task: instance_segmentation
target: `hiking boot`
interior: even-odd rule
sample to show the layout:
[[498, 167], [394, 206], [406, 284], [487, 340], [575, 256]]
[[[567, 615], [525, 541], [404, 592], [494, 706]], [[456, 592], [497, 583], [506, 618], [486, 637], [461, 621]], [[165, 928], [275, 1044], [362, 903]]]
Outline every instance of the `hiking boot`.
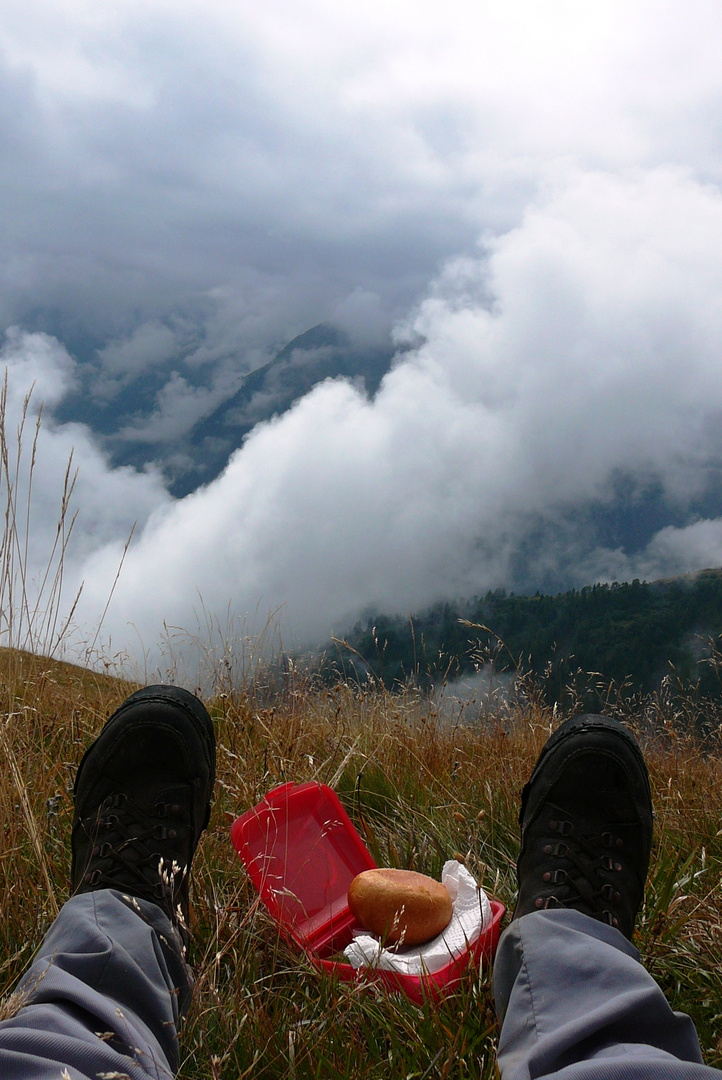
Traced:
[[521, 849], [517, 865], [519, 892], [513, 919], [544, 909], [559, 907], [572, 908], [615, 927], [631, 940], [637, 913], [642, 901], [650, 854], [652, 834], [652, 809], [648, 774], [640, 748], [631, 733], [614, 719], [593, 715], [581, 715], [563, 724], [548, 740], [523, 791], [520, 811]]
[[72, 833], [72, 891], [77, 894], [109, 887], [159, 905], [181, 932], [185, 945], [188, 941], [189, 873], [199, 839], [208, 822], [215, 775], [215, 740], [212, 723], [204, 706], [194, 695], [178, 687], [155, 684], [133, 694], [115, 711], [82, 759], [75, 782], [75, 810]]

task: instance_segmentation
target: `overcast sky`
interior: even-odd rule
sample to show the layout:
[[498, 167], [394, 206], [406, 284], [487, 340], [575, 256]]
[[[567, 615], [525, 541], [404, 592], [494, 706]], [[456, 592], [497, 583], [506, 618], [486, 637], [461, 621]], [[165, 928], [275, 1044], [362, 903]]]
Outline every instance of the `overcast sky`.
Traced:
[[[0, 17], [0, 307], [11, 431], [33, 381], [31, 411], [46, 402], [34, 483], [31, 566], [36, 579], [53, 542], [65, 460], [74, 446], [78, 519], [66, 559], [65, 595], [86, 583], [76, 618], [87, 641], [104, 607], [129, 530], [137, 524], [102, 632], [109, 652], [156, 656], [164, 624], [193, 632], [200, 617], [259, 629], [276, 608], [287, 644], [317, 642], [372, 607], [410, 612], [432, 601], [497, 587], [659, 576], [722, 564], [722, 208], [721, 101], [722, 10], [717, 2], [464, 2], [308, 0], [144, 0], [140, 2], [5, 0]], [[323, 383], [283, 418], [256, 430], [215, 483], [178, 502], [167, 494], [159, 472], [111, 468], [92, 430], [53, 417], [77, 386], [105, 404], [155, 365], [168, 376], [156, 402], [158, 423], [186, 425], [225, 396], [237, 375], [264, 362], [293, 336], [326, 319], [346, 327], [361, 347], [390, 333], [405, 350], [372, 403], [349, 383]], [[653, 496], [668, 514], [635, 549], [604, 540], [594, 515], [614, 512], [623, 480], [628, 511]]]

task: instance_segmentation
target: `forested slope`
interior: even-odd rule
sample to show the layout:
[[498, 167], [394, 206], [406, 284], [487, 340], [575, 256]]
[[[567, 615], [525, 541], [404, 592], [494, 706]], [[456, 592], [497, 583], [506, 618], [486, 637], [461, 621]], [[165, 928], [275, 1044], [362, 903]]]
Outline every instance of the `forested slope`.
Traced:
[[549, 696], [555, 696], [575, 671], [592, 672], [645, 693], [658, 688], [664, 675], [672, 672], [683, 684], [696, 683], [703, 693], [722, 693], [715, 657], [715, 643], [722, 633], [722, 570], [708, 570], [690, 577], [647, 583], [599, 584], [555, 595], [521, 596], [498, 591], [457, 603], [441, 603], [416, 615], [376, 615], [357, 625], [346, 641], [369, 668], [389, 685], [414, 676], [424, 681], [445, 673], [463, 674], [492, 658], [498, 670], [518, 669], [544, 676]]

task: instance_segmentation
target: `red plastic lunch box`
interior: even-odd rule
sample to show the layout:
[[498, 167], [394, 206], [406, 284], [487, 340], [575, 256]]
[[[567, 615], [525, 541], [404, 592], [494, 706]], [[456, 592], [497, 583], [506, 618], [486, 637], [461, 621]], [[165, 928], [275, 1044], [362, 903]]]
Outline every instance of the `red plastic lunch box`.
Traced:
[[492, 921], [489, 927], [459, 955], [436, 972], [418, 976], [368, 968], [356, 969], [350, 964], [328, 959], [346, 948], [358, 928], [347, 904], [348, 886], [358, 873], [377, 866], [332, 788], [313, 782], [298, 785], [289, 782], [269, 792], [262, 802], [236, 819], [231, 828], [231, 839], [269, 913], [277, 920], [284, 934], [302, 949], [320, 967], [344, 981], [372, 979], [421, 1003], [425, 996], [438, 997], [455, 986], [471, 962], [479, 963], [494, 956], [505, 906], [491, 899]]

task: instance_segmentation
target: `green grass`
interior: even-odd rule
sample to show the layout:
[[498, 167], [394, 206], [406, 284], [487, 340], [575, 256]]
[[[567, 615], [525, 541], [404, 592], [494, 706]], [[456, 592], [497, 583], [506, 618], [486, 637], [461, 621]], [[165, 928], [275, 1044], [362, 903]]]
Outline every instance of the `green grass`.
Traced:
[[[231, 821], [280, 782], [314, 780], [333, 784], [379, 864], [414, 868], [437, 876], [444, 859], [460, 855], [486, 890], [510, 907], [514, 902], [518, 795], [548, 734], [560, 720], [531, 696], [475, 728], [446, 724], [419, 693], [364, 692], [348, 684], [327, 689], [296, 674], [291, 688], [261, 695], [248, 686], [208, 701], [218, 740], [218, 781], [212, 819], [195, 862], [192, 917], [197, 978], [192, 1009], [183, 1027], [181, 1077], [208, 1080], [401, 1077], [410, 1080], [493, 1077], [496, 1030], [487, 970], [472, 972], [441, 1004], [420, 1006], [371, 986], [341, 984], [323, 975], [279, 937], [277, 929], [260, 904], [228, 839]], [[0, 652], [0, 899], [0, 995], [9, 994], [68, 892], [72, 783], [79, 758], [108, 715], [134, 686], [72, 666], [8, 650]], [[673, 1005], [693, 1014], [709, 1064], [722, 1066], [722, 810], [722, 768], [718, 738], [700, 742], [685, 717], [650, 699], [624, 718], [636, 726], [650, 767], [656, 813], [654, 850], [646, 901], [635, 940]], [[707, 717], [716, 729], [721, 717]]]

